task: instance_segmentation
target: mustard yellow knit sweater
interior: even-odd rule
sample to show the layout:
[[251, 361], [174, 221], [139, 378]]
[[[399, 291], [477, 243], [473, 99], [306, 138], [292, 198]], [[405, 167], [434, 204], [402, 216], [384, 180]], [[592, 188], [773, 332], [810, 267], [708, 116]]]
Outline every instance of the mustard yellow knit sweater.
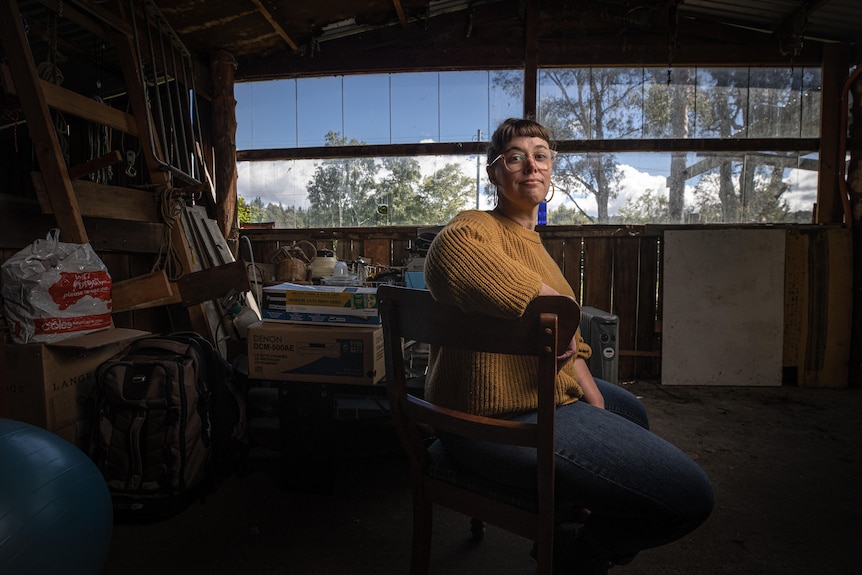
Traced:
[[[425, 264], [425, 281], [434, 298], [462, 309], [503, 317], [519, 317], [538, 294], [543, 282], [564, 295], [575, 296], [556, 263], [545, 249], [537, 232], [525, 228], [495, 211], [470, 210], [460, 213], [436, 236], [429, 249]], [[537, 395], [534, 383], [535, 363], [533, 358], [432, 348], [425, 388], [426, 398], [436, 404], [480, 415], [498, 416], [535, 409], [537, 405]], [[559, 405], [574, 402], [583, 395], [570, 360], [558, 374], [556, 382], [556, 400]], [[588, 358], [592, 352], [578, 331], [578, 356]]]

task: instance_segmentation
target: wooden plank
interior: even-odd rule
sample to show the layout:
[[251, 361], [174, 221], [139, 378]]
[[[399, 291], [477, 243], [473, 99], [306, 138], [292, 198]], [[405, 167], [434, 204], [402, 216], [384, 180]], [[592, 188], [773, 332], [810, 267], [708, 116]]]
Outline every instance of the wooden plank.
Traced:
[[[75, 180], [72, 185], [79, 207], [80, 212], [83, 216], [130, 221], [150, 222], [155, 223], [159, 221], [159, 216], [154, 196], [151, 192], [117, 186], [106, 185], [84, 180]], [[53, 209], [50, 201], [42, 174], [34, 171], [31, 175], [34, 188], [41, 207], [44, 213], [53, 213]]]
[[[618, 334], [618, 350], [637, 350], [637, 322], [638, 294], [639, 290], [638, 279], [639, 238], [620, 237], [614, 240], [613, 261], [613, 291], [612, 308], [606, 308], [619, 317], [629, 318], [628, 321], [619, 321]], [[619, 376], [623, 379], [630, 379], [634, 372], [634, 358], [622, 355], [619, 359]]]
[[279, 22], [260, 0], [252, 0], [252, 2], [258, 10], [270, 24], [275, 31], [294, 52], [298, 52], [299, 48], [297, 45], [282, 27]]
[[[131, 221], [114, 219], [94, 218], [89, 217], [84, 219], [89, 233], [91, 244], [98, 253], [105, 251], [115, 251], [136, 254], [144, 254], [149, 255], [158, 253], [164, 244], [165, 226], [161, 223]], [[152, 258], [148, 258], [148, 270], [152, 265]]]
[[113, 313], [119, 313], [127, 311], [137, 310], [177, 303], [181, 301], [178, 291], [174, 290], [163, 269], [150, 274], [116, 282], [112, 285], [112, 299]]
[[583, 281], [581, 269], [581, 262], [583, 255], [583, 245], [582, 238], [578, 237], [574, 237], [565, 242], [562, 257], [562, 261], [557, 258], [557, 263], [560, 265], [566, 279], [574, 291], [579, 302], [583, 299]]
[[360, 255], [369, 263], [386, 266], [391, 265], [391, 255], [390, 257], [391, 243], [389, 240], [381, 239], [369, 239], [364, 242], [363, 251]]
[[40, 167], [42, 171], [57, 223], [66, 241], [77, 243], [87, 243], [88, 237], [66, 169], [65, 162], [36, 69], [29, 43], [22, 25], [22, 19], [16, 0], [0, 0], [0, 36], [6, 48], [6, 54], [17, 89], [18, 99], [28, 123], [28, 127]]
[[92, 159], [68, 169], [69, 177], [73, 180], [78, 179], [107, 168], [123, 161], [121, 152], [118, 150], [113, 150], [97, 158]]
[[[164, 225], [160, 223], [141, 222], [85, 217], [84, 222], [88, 231], [89, 241], [97, 253], [111, 251], [144, 254], [156, 254], [163, 243]], [[27, 245], [37, 238], [44, 238], [50, 229], [56, 227], [56, 222], [52, 216], [41, 213], [38, 203], [33, 199], [16, 198], [0, 195], [0, 248], [18, 250]], [[61, 236], [61, 240], [65, 241], [65, 237]]]
[[390, 266], [394, 265], [398, 266], [403, 265], [410, 256], [412, 254], [408, 251], [411, 245], [411, 240], [403, 239], [395, 239], [390, 241], [391, 245], [391, 257], [390, 261], [380, 264]]
[[809, 235], [809, 275], [807, 343], [805, 351], [805, 367], [799, 386], [826, 388], [839, 388], [848, 386], [849, 369], [852, 299], [852, 232], [845, 228], [814, 230]]
[[218, 50], [211, 61], [211, 72], [213, 91], [212, 110], [215, 193], [218, 225], [223, 237], [228, 238], [238, 225], [237, 212], [237, 183], [236, 138], [237, 123], [235, 111], [236, 105], [234, 94], [234, 74], [237, 64], [235, 58], [226, 50]]
[[634, 371], [630, 377], [640, 379], [647, 378], [651, 379], [660, 377], [660, 349], [657, 337], [656, 312], [658, 303], [659, 243], [658, 239], [654, 237], [642, 237], [639, 242], [638, 289], [637, 317], [636, 322], [636, 343], [634, 353], [638, 359], [634, 363]]
[[584, 284], [582, 305], [590, 306], [611, 312], [611, 298], [613, 270], [613, 246], [611, 238], [584, 238]]
[[543, 241], [543, 245], [550, 255], [560, 266], [562, 271], [564, 264], [564, 259], [565, 241], [560, 239], [551, 239], [549, 240]]
[[232, 292], [242, 293], [250, 291], [250, 286], [244, 262], [238, 261], [231, 263], [206, 269], [182, 276], [176, 282], [180, 292], [183, 305], [190, 306], [224, 298]]
[[[45, 102], [49, 107], [74, 116], [124, 132], [137, 137], [138, 129], [134, 117], [122, 111], [48, 81], [39, 79], [39, 85], [44, 95]], [[6, 84], [6, 92], [12, 95], [18, 96], [16, 84]]]
[[809, 284], [810, 280], [809, 251], [809, 235], [799, 230], [787, 230], [785, 241], [784, 315], [782, 361], [784, 383], [797, 386], [802, 382], [805, 371], [805, 361], [809, 332]]
[[219, 265], [233, 262], [235, 259], [226, 242], [216, 221], [208, 217], [204, 208], [198, 205], [197, 210], [203, 224], [208, 244], [215, 255], [213, 257], [213, 265]]

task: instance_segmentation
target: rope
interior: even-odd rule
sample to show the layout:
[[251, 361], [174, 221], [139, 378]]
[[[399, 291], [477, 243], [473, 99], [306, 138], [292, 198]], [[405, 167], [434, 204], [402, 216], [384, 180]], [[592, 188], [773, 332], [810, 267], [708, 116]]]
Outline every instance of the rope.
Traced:
[[177, 280], [183, 273], [183, 266], [179, 259], [172, 239], [174, 226], [181, 225], [180, 219], [185, 209], [185, 205], [179, 189], [172, 189], [164, 192], [160, 198], [160, 214], [165, 225], [163, 240], [153, 266], [152, 271], [164, 270], [169, 280]]

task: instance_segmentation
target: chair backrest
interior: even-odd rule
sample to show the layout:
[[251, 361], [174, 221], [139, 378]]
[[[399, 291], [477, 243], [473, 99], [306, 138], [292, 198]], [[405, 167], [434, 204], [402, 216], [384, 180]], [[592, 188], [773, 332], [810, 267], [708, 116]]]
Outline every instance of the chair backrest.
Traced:
[[[434, 300], [429, 291], [386, 285], [378, 289], [378, 301], [384, 329], [387, 376], [393, 420], [413, 462], [421, 469], [427, 461], [426, 448], [417, 426], [428, 425], [437, 430], [488, 441], [537, 447], [539, 467], [546, 470], [540, 476], [540, 483], [550, 481], [553, 488], [553, 432], [555, 401], [554, 382], [557, 371], [556, 357], [565, 349], [577, 329], [580, 319], [580, 307], [573, 299], [563, 296], [546, 296], [535, 298], [521, 318], [503, 318], [467, 312]], [[477, 416], [437, 406], [408, 393], [407, 380], [403, 350], [405, 342], [420, 342], [438, 346], [504, 354], [513, 354], [537, 357], [536, 382], [539, 406], [537, 425]], [[549, 470], [549, 477], [541, 477]]]

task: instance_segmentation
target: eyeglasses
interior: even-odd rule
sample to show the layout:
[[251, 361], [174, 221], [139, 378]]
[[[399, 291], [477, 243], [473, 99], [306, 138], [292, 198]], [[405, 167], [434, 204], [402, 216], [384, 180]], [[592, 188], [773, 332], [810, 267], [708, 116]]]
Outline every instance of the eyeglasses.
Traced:
[[502, 158], [504, 167], [511, 172], [515, 172], [523, 170], [529, 157], [532, 157], [537, 169], [546, 170], [551, 168], [557, 153], [552, 150], [541, 150], [531, 154], [518, 151], [511, 151], [503, 153], [497, 156], [488, 166], [492, 165]]

